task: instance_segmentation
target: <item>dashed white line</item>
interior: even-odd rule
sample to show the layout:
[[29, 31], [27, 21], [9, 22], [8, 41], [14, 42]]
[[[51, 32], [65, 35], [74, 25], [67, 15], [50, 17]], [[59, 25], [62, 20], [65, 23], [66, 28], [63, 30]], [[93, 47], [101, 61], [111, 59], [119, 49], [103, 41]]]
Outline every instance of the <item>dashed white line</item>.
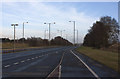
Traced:
[[29, 61], [31, 59], [26, 59]]
[[100, 78], [89, 66], [79, 57], [74, 53], [73, 52], [71, 49], [71, 53], [83, 63], [94, 76], [98, 79], [100, 79]]
[[3, 66], [5, 67], [9, 67], [11, 65], [5, 65], [7, 66]]
[[17, 62], [13, 64], [15, 64], [16, 65], [20, 63]]
[[32, 59], [34, 59], [33, 57]]
[[26, 61], [23, 61], [25, 60], [21, 61], [22, 63]]

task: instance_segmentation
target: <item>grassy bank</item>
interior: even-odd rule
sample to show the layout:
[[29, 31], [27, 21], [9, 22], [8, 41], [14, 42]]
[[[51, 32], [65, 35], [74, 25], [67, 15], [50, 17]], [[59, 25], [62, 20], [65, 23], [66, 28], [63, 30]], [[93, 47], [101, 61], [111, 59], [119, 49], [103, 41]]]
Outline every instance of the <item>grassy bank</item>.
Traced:
[[[43, 48], [56, 47], [61, 47], [56, 45], [48, 46], [29, 46], [28, 44], [24, 43], [25, 44], [21, 43], [15, 43], [15, 47], [15, 52], [25, 51], [37, 49]], [[10, 42], [6, 43], [2, 43], [2, 48], [3, 52], [2, 50], [3, 55], [5, 53], [13, 53], [13, 46], [14, 44], [12, 43], [8, 43]]]
[[103, 64], [115, 70], [116, 71], [118, 71], [118, 53], [105, 51], [97, 49], [94, 49], [90, 47], [86, 47], [82, 46], [76, 49], [76, 50], [85, 55]]
[[[8, 43], [10, 42], [6, 43], [2, 43], [2, 49], [12, 49], [14, 44], [12, 43]], [[18, 48], [24, 48], [31, 47], [27, 44], [19, 43], [15, 43], [15, 47]]]

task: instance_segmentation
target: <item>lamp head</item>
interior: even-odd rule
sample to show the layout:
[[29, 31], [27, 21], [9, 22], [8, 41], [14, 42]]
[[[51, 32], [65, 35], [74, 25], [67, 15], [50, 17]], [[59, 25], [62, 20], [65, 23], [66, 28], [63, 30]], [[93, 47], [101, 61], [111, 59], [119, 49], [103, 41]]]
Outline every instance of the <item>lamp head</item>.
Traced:
[[11, 24], [11, 26], [14, 26], [14, 24]]
[[15, 24], [15, 26], [18, 26], [18, 24]]

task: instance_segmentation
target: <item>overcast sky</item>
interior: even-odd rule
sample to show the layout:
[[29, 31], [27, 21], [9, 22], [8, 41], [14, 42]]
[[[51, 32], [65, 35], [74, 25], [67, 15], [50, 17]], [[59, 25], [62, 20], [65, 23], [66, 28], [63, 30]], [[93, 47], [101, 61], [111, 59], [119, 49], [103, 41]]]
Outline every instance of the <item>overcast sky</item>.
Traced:
[[[11, 27], [11, 23], [18, 23], [19, 25], [20, 26], [16, 27], [16, 38], [21, 38], [22, 36], [22, 26], [23, 22], [30, 22], [27, 24], [25, 24], [25, 38], [30, 37], [32, 36], [44, 38], [44, 32], [47, 28], [48, 30], [48, 25], [45, 25], [44, 22], [56, 22], [56, 24], [54, 26], [52, 23], [51, 28], [51, 38], [52, 38], [61, 34], [56, 30], [65, 30], [65, 32], [63, 32], [63, 37], [66, 38], [66, 34], [68, 39], [68, 40], [72, 42], [73, 38], [73, 23], [67, 22], [71, 20], [74, 21], [76, 21], [76, 28], [79, 32], [79, 41], [80, 43], [83, 42], [83, 39], [87, 32], [90, 27], [96, 21], [102, 16], [110, 16], [118, 20], [118, 3], [116, 2], [84, 2], [86, 3], [80, 2], [41, 2], [5, 2], [3, 3], [2, 4], [2, 36], [0, 36], [1, 37], [8, 37], [12, 39], [13, 37], [13, 27]], [[47, 37], [48, 39], [48, 36]]]

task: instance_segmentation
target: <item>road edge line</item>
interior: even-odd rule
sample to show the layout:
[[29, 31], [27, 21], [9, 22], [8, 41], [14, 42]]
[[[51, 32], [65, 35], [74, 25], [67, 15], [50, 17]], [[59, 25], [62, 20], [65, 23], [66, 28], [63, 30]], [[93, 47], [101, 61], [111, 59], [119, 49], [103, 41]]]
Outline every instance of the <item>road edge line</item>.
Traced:
[[[55, 70], [60, 66], [61, 66], [61, 65], [64, 55], [65, 52], [64, 52], [61, 58], [59, 63], [52, 72], [48, 75], [46, 79], [48, 79]], [[59, 70], [59, 79], [61, 75], [61, 70]], [[61, 69], [60, 67], [59, 69]]]
[[97, 79], [101, 79], [89, 66], [79, 57], [71, 50], [71, 53], [83, 63], [88, 69]]
[[61, 75], [61, 64], [59, 67], [59, 79], [60, 79]]

